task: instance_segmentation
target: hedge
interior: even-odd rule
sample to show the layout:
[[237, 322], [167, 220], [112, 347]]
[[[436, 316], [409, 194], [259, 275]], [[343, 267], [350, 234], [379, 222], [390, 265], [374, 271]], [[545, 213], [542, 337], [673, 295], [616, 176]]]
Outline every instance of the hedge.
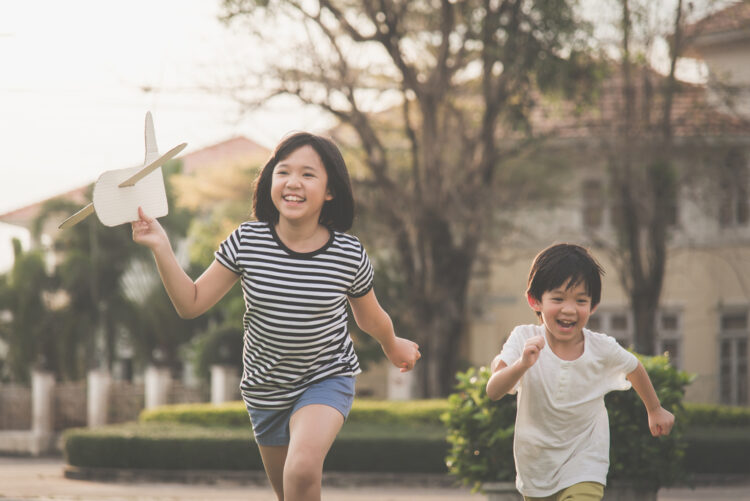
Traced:
[[[64, 451], [70, 465], [84, 467], [181, 469], [261, 470], [262, 466], [244, 405], [239, 401], [218, 406], [207, 404], [173, 405], [145, 411], [141, 415], [140, 422], [87, 429], [70, 429], [64, 435]], [[446, 429], [439, 419], [450, 408], [447, 399], [401, 402], [388, 402], [357, 399], [348, 420], [334, 444], [326, 460], [326, 469], [337, 471], [426, 472], [442, 473], [446, 471], [445, 459], [450, 448], [446, 442]], [[685, 403], [685, 420], [688, 426], [685, 432], [686, 447], [684, 465], [688, 473], [750, 473], [750, 462], [744, 461], [750, 446], [749, 409]], [[506, 407], [508, 403], [492, 408], [498, 410]]]
[[[181, 424], [143, 423], [107, 426], [95, 429], [71, 429], [64, 434], [64, 449], [68, 464], [79, 467], [161, 469], [263, 470], [261, 459], [249, 427], [222, 429]], [[422, 473], [443, 473], [447, 471], [444, 460], [448, 450], [443, 428], [432, 426], [408, 426], [395, 429], [391, 426], [347, 424], [333, 445], [326, 459], [325, 468], [337, 471], [399, 472]]]
[[[403, 425], [408, 423], [442, 425], [441, 417], [449, 408], [448, 399], [438, 399], [403, 401], [388, 401], [356, 399], [348, 418], [348, 422], [357, 422], [379, 424]], [[139, 417], [140, 422], [168, 422], [222, 427], [243, 426], [250, 426], [247, 410], [242, 402], [230, 402], [221, 405], [205, 404], [192, 404], [170, 405], [142, 411]]]

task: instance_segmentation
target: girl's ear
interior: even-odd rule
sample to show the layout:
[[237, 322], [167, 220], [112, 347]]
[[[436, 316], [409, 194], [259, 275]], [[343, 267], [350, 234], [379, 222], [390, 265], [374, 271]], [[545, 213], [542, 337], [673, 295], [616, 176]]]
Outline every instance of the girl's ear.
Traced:
[[541, 311], [541, 305], [539, 301], [530, 294], [532, 293], [527, 293], [527, 301], [529, 305], [534, 311], [539, 312]]
[[333, 200], [334, 198], [333, 192], [329, 189], [327, 187], [325, 197], [325, 199], [323, 200], [328, 201]]

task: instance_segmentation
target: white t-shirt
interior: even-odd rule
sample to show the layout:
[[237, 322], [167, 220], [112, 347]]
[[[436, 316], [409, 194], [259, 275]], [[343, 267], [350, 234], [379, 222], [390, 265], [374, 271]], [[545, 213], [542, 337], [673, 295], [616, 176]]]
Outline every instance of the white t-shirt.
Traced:
[[[613, 390], [628, 390], [631, 386], [625, 376], [637, 368], [638, 360], [634, 355], [623, 348], [610, 336], [584, 329], [584, 352], [577, 360], [567, 361], [558, 358], [547, 345], [542, 349], [538, 360], [523, 376], [513, 390], [518, 392], [514, 444], [514, 454], [517, 473], [516, 486], [523, 495], [533, 497], [546, 497], [579, 482], [592, 481], [605, 485], [609, 464], [609, 423], [604, 401], [604, 395]], [[500, 357], [509, 367], [521, 357], [526, 340], [534, 336], [546, 335], [544, 325], [523, 325], [515, 328], [504, 345]]]

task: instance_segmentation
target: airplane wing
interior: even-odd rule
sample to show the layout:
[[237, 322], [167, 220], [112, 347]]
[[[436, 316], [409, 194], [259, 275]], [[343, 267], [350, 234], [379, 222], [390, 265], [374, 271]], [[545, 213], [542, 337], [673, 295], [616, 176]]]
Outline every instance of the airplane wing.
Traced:
[[133, 186], [144, 177], [180, 153], [187, 145], [187, 143], [183, 143], [173, 148], [163, 155], [144, 167], [140, 170], [118, 185], [120, 188]]
[[95, 212], [94, 204], [91, 203], [86, 206], [75, 213], [62, 222], [58, 227], [58, 229], [66, 229], [76, 224]]

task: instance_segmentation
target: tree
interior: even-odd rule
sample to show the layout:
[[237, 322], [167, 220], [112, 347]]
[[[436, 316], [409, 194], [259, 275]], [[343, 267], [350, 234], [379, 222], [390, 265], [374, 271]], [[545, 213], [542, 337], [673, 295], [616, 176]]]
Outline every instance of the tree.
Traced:
[[[618, 118], [611, 127], [612, 135], [605, 139], [611, 200], [614, 208], [612, 221], [616, 237], [612, 243], [595, 236], [594, 241], [609, 251], [617, 264], [620, 281], [628, 296], [634, 324], [634, 349], [641, 354], [654, 355], [656, 350], [656, 320], [666, 272], [669, 244], [677, 224], [678, 194], [690, 177], [684, 165], [690, 161], [680, 157], [675, 144], [676, 131], [695, 142], [710, 132], [691, 126], [705, 116], [705, 88], [678, 81], [676, 74], [678, 63], [686, 48], [685, 21], [688, 11], [682, 0], [677, 0], [668, 12], [661, 6], [635, 0], [617, 0], [620, 16], [619, 66], [614, 70], [615, 91], [621, 93], [614, 98]], [[669, 43], [668, 68], [666, 76], [652, 69], [652, 50], [657, 37]], [[676, 103], [681, 107], [679, 115], [674, 112]]]
[[13, 380], [21, 382], [29, 382], [30, 368], [37, 367], [47, 369], [53, 369], [58, 363], [57, 344], [53, 329], [53, 314], [45, 302], [45, 295], [51, 291], [51, 280], [46, 270], [43, 254], [38, 251], [23, 252], [19, 239], [13, 239], [14, 265], [0, 283], [0, 302], [10, 313], [10, 320], [6, 323], [0, 324], [0, 337], [9, 345], [6, 360], [8, 376]]
[[[467, 319], [467, 291], [474, 263], [491, 214], [504, 202], [496, 190], [501, 161], [510, 155], [508, 141], [517, 149], [528, 131], [527, 120], [536, 90], [560, 86], [572, 91], [589, 64], [582, 23], [576, 18], [573, 1], [557, 0], [378, 1], [322, 0], [314, 2], [290, 0], [224, 0], [226, 20], [244, 20], [262, 41], [268, 28], [277, 47], [292, 40], [300, 43], [275, 54], [256, 82], [245, 87], [252, 90], [251, 104], [263, 103], [277, 95], [292, 95], [307, 104], [322, 108], [352, 130], [362, 152], [362, 169], [354, 172], [359, 184], [358, 201], [374, 206], [389, 238], [406, 290], [402, 301], [409, 306], [402, 323], [420, 346], [424, 357], [417, 370], [424, 396], [444, 396], [450, 392], [459, 363]], [[280, 19], [291, 21], [301, 29], [282, 29]], [[386, 103], [387, 114], [371, 112], [378, 103]], [[387, 115], [386, 128], [377, 123]], [[269, 91], [259, 96], [258, 88]]]

